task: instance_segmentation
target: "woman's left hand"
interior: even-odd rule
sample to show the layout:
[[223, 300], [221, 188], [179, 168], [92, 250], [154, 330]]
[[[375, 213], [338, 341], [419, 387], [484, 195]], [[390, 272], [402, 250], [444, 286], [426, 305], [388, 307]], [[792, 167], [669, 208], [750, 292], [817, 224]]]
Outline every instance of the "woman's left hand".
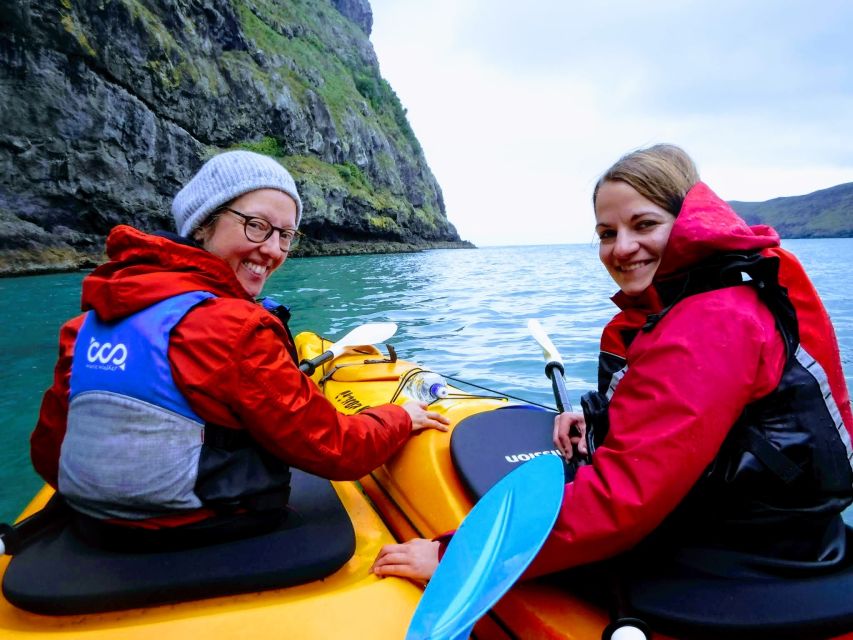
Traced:
[[380, 577], [393, 576], [398, 576], [421, 582], [428, 582], [438, 566], [440, 545], [438, 541], [417, 538], [402, 544], [392, 544], [383, 546], [371, 568], [371, 572]]
[[416, 433], [425, 429], [434, 429], [446, 432], [451, 421], [442, 414], [435, 411], [430, 411], [426, 403], [417, 401], [409, 401], [401, 406], [410, 416], [412, 423], [412, 433]]
[[572, 413], [566, 412], [557, 415], [554, 422], [553, 439], [555, 445], [560, 451], [566, 460], [571, 460], [575, 446], [580, 454], [585, 455], [588, 453], [585, 436], [586, 432], [586, 424], [582, 413]]

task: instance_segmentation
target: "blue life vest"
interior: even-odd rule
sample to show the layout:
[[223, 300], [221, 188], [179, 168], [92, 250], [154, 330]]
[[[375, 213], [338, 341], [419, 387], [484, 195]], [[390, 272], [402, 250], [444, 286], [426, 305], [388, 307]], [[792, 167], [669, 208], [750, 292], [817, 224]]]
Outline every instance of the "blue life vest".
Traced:
[[70, 402], [85, 392], [108, 391], [130, 397], [162, 407], [198, 423], [204, 422], [190, 407], [174, 382], [168, 357], [169, 338], [172, 330], [188, 311], [203, 301], [215, 296], [209, 292], [196, 291], [166, 299], [122, 320], [110, 323], [101, 321], [92, 310], [88, 314], [76, 339], [70, 384]]
[[209, 292], [197, 291], [174, 296], [116, 322], [103, 322], [93, 310], [87, 314], [76, 340], [71, 373], [67, 429], [60, 453], [59, 490], [73, 508], [94, 518], [143, 519], [196, 509], [204, 506], [232, 508], [248, 506], [252, 497], [274, 495], [273, 506], [285, 506], [290, 475], [288, 466], [258, 446], [245, 431], [207, 424], [192, 409], [174, 381], [168, 356], [170, 332], [193, 307], [215, 296]]

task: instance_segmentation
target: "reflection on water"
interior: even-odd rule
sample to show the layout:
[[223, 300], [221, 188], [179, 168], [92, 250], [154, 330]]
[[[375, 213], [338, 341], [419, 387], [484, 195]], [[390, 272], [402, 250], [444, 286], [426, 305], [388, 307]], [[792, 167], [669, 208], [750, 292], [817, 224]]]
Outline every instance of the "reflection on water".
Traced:
[[528, 317], [539, 318], [565, 356], [569, 389], [585, 390], [595, 377], [596, 347], [601, 327], [612, 314], [609, 298], [612, 286], [592, 247], [568, 246], [490, 248], [479, 250], [432, 251], [418, 254], [303, 259], [290, 264], [269, 283], [268, 292], [292, 304], [294, 330], [315, 329], [333, 338], [363, 320], [393, 320], [401, 327], [392, 341], [401, 357], [418, 361], [442, 372], [543, 402], [551, 402], [549, 388], [543, 374], [540, 350], [525, 330]]
[[[268, 283], [265, 293], [291, 306], [293, 331], [314, 330], [334, 340], [362, 321], [397, 321], [400, 331], [390, 340], [401, 358], [413, 360], [437, 371], [538, 402], [554, 405], [538, 345], [526, 331], [527, 318], [538, 318], [564, 357], [568, 390], [573, 401], [595, 384], [598, 341], [601, 329], [616, 310], [608, 298], [616, 290], [590, 245], [485, 248], [477, 250], [442, 250], [411, 254], [314, 258], [290, 260]], [[0, 366], [0, 408], [4, 416], [4, 446], [0, 448], [0, 520], [7, 520], [17, 513], [40, 484], [29, 463], [27, 438], [35, 422], [42, 392], [51, 383], [59, 324], [79, 310], [79, 288], [83, 273], [0, 279]], [[853, 265], [853, 239], [785, 241], [784, 245], [796, 253], [809, 271], [831, 314], [839, 336], [849, 386], [853, 380], [853, 303], [845, 280]]]

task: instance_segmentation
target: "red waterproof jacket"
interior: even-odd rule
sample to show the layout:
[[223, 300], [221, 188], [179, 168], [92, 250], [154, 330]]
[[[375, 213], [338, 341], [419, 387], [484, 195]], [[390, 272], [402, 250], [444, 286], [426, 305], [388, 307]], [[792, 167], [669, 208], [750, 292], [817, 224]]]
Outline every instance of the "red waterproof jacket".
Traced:
[[853, 420], [835, 335], [825, 310], [795, 257], [780, 248], [777, 234], [767, 226], [750, 227], [724, 202], [701, 182], [689, 192], [675, 223], [652, 288], [636, 300], [618, 293], [613, 299], [623, 309], [603, 333], [602, 352], [627, 360], [627, 369], [609, 401], [609, 433], [595, 453], [593, 464], [580, 468], [574, 481], [565, 486], [563, 506], [554, 530], [526, 575], [535, 576], [605, 559], [630, 549], [653, 532], [684, 500], [720, 452], [723, 442], [746, 408], [776, 390], [786, 362], [786, 349], [772, 313], [750, 286], [733, 286], [690, 296], [674, 305], [651, 332], [639, 331], [626, 351], [621, 335], [644, 324], [647, 315], [662, 310], [656, 288], [661, 281], [686, 272], [700, 262], [718, 254], [757, 251], [782, 258], [779, 280], [787, 288], [801, 329], [800, 342], [822, 366], [846, 429], [847, 443]]
[[[107, 252], [111, 260], [98, 268], [83, 281], [82, 310], [94, 310], [103, 321], [123, 318], [164, 299], [189, 291], [204, 290], [217, 296], [193, 308], [174, 329], [168, 350], [174, 380], [194, 411], [208, 423], [248, 431], [256, 441], [286, 463], [328, 479], [355, 480], [383, 463], [406, 441], [411, 432], [411, 421], [405, 410], [395, 405], [378, 406], [349, 417], [337, 412], [308, 377], [299, 371], [288, 350], [292, 343], [281, 321], [247, 296], [227, 263], [204, 250], [143, 233], [127, 226], [117, 226], [107, 238]], [[37, 425], [31, 437], [31, 455], [35, 469], [50, 484], [56, 488], [60, 448], [65, 434], [69, 397], [69, 380], [75, 339], [83, 319], [82, 314], [66, 323], [61, 329], [59, 355], [52, 387], [45, 393]]]

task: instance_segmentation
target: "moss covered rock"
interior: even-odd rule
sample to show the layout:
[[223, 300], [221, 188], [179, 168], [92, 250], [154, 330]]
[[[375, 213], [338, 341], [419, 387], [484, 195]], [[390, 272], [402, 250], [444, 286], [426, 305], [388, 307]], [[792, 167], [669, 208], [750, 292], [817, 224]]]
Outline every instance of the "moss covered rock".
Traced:
[[[172, 227], [169, 209], [172, 196], [208, 156], [227, 148], [249, 148], [277, 157], [294, 175], [306, 204], [303, 228], [319, 252], [334, 253], [369, 242], [390, 246], [425, 247], [460, 242], [454, 226], [447, 220], [442, 194], [395, 93], [379, 73], [377, 59], [368, 38], [373, 16], [365, 0], [31, 0], [9, 5], [0, 22], [0, 206], [29, 245], [0, 247], [2, 251], [27, 251], [66, 266], [76, 251], [81, 264], [89, 264], [112, 225], [126, 222], [144, 230]], [[0, 272], [10, 272], [8, 259], [0, 264]], [[62, 246], [50, 244], [61, 235]]]

